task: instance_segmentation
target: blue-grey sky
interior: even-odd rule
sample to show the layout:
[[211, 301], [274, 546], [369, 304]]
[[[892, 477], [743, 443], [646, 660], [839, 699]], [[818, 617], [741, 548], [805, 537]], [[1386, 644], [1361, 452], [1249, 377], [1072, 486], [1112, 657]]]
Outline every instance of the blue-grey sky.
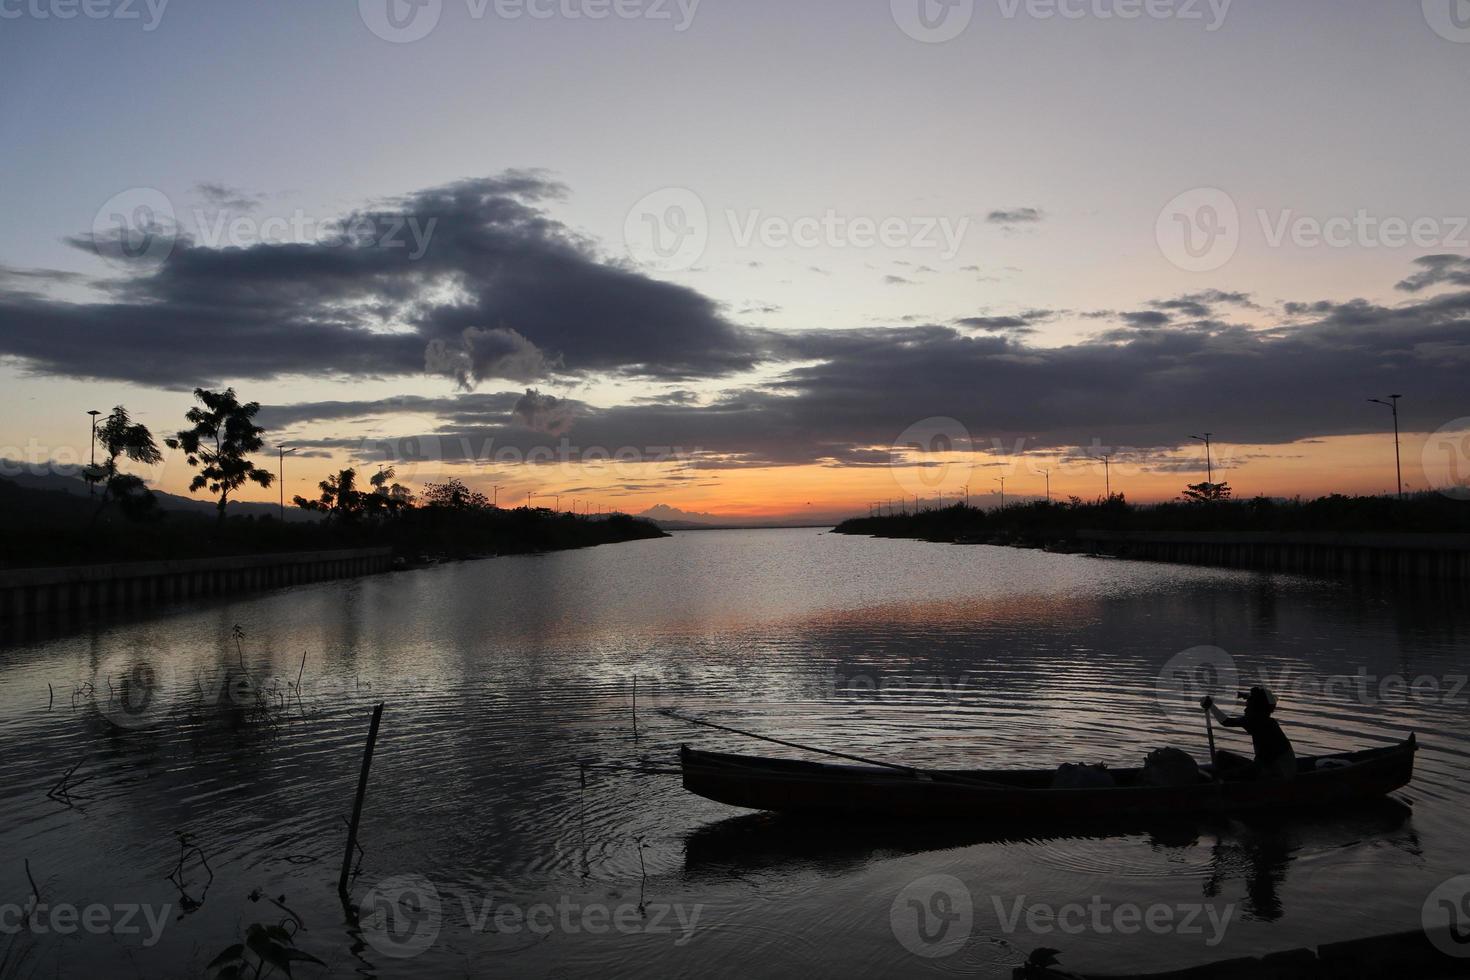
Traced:
[[[315, 238], [325, 223], [362, 209], [391, 211], [424, 190], [524, 171], [539, 183], [529, 207], [589, 263], [620, 270], [638, 282], [682, 287], [678, 303], [709, 303], [720, 335], [653, 300], [631, 318], [667, 317], [676, 337], [723, 352], [714, 364], [671, 353], [655, 370], [642, 352], [623, 364], [597, 346], [596, 285], [564, 324], [526, 312], [536, 299], [495, 305], [496, 321], [455, 325], [513, 333], [543, 357], [543, 370], [484, 368], [462, 386], [452, 370], [402, 371], [400, 361], [348, 361], [334, 344], [247, 370], [224, 343], [208, 382], [235, 382], [269, 405], [525, 391], [577, 400], [584, 416], [687, 389], [706, 410], [740, 388], [811, 397], [822, 385], [791, 373], [816, 365], [851, 368], [832, 344], [772, 350], [809, 331], [888, 330], [884, 344], [934, 325], [1008, 343], [984, 363], [1084, 355], [1116, 329], [1308, 329], [1346, 314], [1310, 303], [1366, 300], [1382, 323], [1408, 316], [1452, 363], [1465, 354], [1444, 339], [1462, 313], [1401, 311], [1460, 283], [1451, 270], [1414, 291], [1398, 288], [1427, 256], [1470, 256], [1465, 162], [1470, 156], [1470, 37], [1449, 3], [1369, 0], [977, 0], [948, 7], [938, 0], [470, 0], [203, 3], [90, 0], [0, 0], [0, 158], [8, 219], [0, 225], [0, 289], [53, 303], [195, 303], [195, 288], [138, 288], [158, 269], [119, 268], [68, 240], [91, 235], [109, 201], [159, 191], [192, 246], [159, 259], [182, 282], [188, 255], [276, 248], [253, 240], [272, 218]], [[96, 389], [99, 366], [82, 356], [39, 354], [18, 313], [0, 322], [3, 446], [59, 439], [49, 412]], [[997, 378], [997, 389], [1032, 391], [1072, 410], [996, 420], [963, 398], [895, 399], [891, 434], [926, 416], [960, 416], [976, 430], [1032, 431], [1043, 445], [1117, 439], [1127, 446], [1165, 438], [1135, 418], [1117, 418], [1115, 437], [1063, 373], [1039, 379]], [[103, 401], [128, 400], [163, 425], [188, 399], [184, 378], [120, 368], [107, 375]], [[876, 418], [847, 430], [826, 402], [785, 423], [813, 426], [837, 458], [882, 439]], [[1355, 434], [1315, 408], [1300, 428], [1225, 418], [1255, 446]], [[811, 447], [777, 460], [770, 432], [752, 424], [749, 463], [791, 465], [827, 458]], [[112, 308], [50, 336], [61, 349], [120, 319]], [[739, 454], [737, 434], [682, 419], [670, 428]], [[476, 274], [470, 257], [425, 290], [418, 302], [452, 303], [456, 276]], [[403, 435], [457, 425], [442, 405], [400, 420]], [[664, 261], [650, 261], [643, 235], [684, 233]], [[342, 429], [301, 417], [292, 436], [325, 440]], [[927, 44], [915, 11], [922, 3], [947, 41]], [[305, 303], [303, 283], [272, 278], [260, 285]], [[216, 311], [199, 310], [201, 347], [220, 339], [210, 326]], [[890, 239], [869, 244], [853, 228], [888, 225]], [[1343, 365], [1346, 382], [1373, 377], [1372, 365]], [[656, 332], [643, 339], [665, 350], [681, 341]], [[1162, 305], [1207, 292], [1216, 302]], [[1448, 393], [1431, 412], [1454, 418]], [[1418, 230], [1397, 242], [1393, 221]]]

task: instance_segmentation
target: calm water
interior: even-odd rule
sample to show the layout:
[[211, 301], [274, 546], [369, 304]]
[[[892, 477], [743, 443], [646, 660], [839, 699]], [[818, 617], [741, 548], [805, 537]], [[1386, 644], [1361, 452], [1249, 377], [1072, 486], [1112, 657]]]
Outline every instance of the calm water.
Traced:
[[[250, 923], [280, 921], [275, 897], [301, 918], [296, 945], [327, 962], [298, 976], [583, 976], [937, 974], [1005, 976], [1036, 946], [1058, 947], [1073, 970], [1165, 969], [1419, 926], [1424, 900], [1440, 881], [1470, 871], [1465, 794], [1470, 617], [1463, 594], [994, 549], [859, 539], [803, 530], [694, 533], [592, 551], [445, 566], [107, 622], [50, 638], [11, 637], [0, 650], [0, 902], [22, 903], [31, 890], [23, 860], [48, 903], [147, 905], [161, 925], [136, 934], [0, 935], [0, 974], [195, 976]], [[1203, 645], [1225, 649], [1249, 678], [1264, 674], [1284, 693], [1280, 717], [1303, 754], [1387, 744], [1417, 730], [1423, 743], [1415, 783], [1392, 804], [1285, 823], [1226, 821], [1090, 839], [957, 827], [915, 833], [830, 827], [819, 833], [693, 798], [671, 776], [631, 770], [672, 766], [679, 743], [773, 754], [795, 753], [684, 726], [655, 713], [661, 705], [794, 740], [920, 765], [1023, 767], [1078, 761], [1134, 764], [1160, 744], [1208, 754], [1199, 717], [1157, 694], [1159, 673], [1177, 653]], [[401, 901], [402, 916], [347, 924], [334, 890], [371, 705], [387, 704], [362, 823], [363, 861], [352, 891]], [[1172, 915], [1181, 928], [1119, 931], [1110, 911], [1126, 905]], [[70, 803], [46, 793], [78, 761]], [[1105, 910], [1078, 927], [1069, 903]], [[181, 832], [197, 844], [177, 878]], [[1324, 676], [1374, 679], [1315, 690]], [[152, 676], [151, 702], [126, 684]], [[233, 711], [217, 692], [234, 679]]]

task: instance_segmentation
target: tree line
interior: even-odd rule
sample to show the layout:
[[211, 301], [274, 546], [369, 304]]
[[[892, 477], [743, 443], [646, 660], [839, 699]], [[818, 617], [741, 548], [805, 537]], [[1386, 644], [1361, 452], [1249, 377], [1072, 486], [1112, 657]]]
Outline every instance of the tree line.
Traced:
[[[190, 493], [206, 490], [217, 499], [217, 521], [224, 523], [230, 497], [250, 482], [267, 489], [274, 484], [277, 475], [257, 464], [250, 456], [263, 450], [265, 429], [254, 421], [261, 407], [258, 402], [241, 403], [232, 387], [219, 392], [197, 387], [193, 393], [198, 403], [184, 415], [190, 426], [163, 440], [167, 448], [184, 451], [187, 464], [198, 471], [189, 484]], [[420, 495], [396, 481], [396, 470], [390, 466], [369, 477], [364, 487], [355, 468], [345, 468], [318, 483], [319, 494], [314, 500], [296, 494], [292, 504], [303, 510], [324, 515], [327, 520], [347, 524], [391, 518], [420, 506], [462, 512], [492, 509], [489, 498], [455, 478], [441, 484], [428, 484]], [[120, 471], [122, 459], [153, 466], [164, 458], [149, 428], [132, 420], [126, 408], [119, 405], [97, 426], [96, 439], [103, 451], [102, 462], [84, 469], [84, 479], [103, 490], [93, 518], [94, 523], [112, 503], [131, 519], [144, 519], [157, 514], [156, 500], [141, 478]]]

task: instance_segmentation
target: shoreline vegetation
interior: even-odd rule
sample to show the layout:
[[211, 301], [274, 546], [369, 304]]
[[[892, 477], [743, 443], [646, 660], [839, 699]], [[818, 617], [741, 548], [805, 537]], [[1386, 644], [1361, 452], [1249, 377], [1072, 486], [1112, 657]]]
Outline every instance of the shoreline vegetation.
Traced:
[[1224, 497], [1140, 505], [1131, 504], [1120, 494], [1086, 503], [1074, 497], [1065, 502], [1032, 501], [986, 510], [962, 504], [853, 518], [839, 524], [833, 533], [919, 540], [936, 543], [1006, 545], [1064, 551], [1082, 550], [1081, 532], [1197, 532], [1470, 533], [1470, 505], [1435, 493], [1419, 493], [1402, 498], [1333, 495], [1309, 500], [1263, 498], [1235, 500]]
[[117, 513], [92, 521], [96, 501], [62, 491], [30, 489], [0, 478], [0, 568], [11, 569], [391, 547], [397, 565], [566, 550], [669, 536], [653, 523], [625, 515], [588, 516], [557, 513], [545, 509], [449, 508], [432, 505], [405, 507], [391, 517], [334, 519], [284, 523], [273, 516], [234, 516], [223, 522], [183, 512], [160, 512], [145, 520], [130, 520]]
[[270, 488], [278, 477], [251, 457], [265, 450], [265, 429], [255, 424], [259, 403], [240, 403], [233, 388], [216, 392], [195, 389], [196, 404], [184, 417], [189, 426], [163, 442], [182, 453], [194, 473], [189, 493], [207, 492], [214, 500], [215, 518], [164, 511], [142, 478], [122, 471], [122, 460], [153, 466], [164, 460], [153, 435], [120, 405], [102, 420], [94, 412], [93, 462], [81, 471], [88, 495], [31, 488], [0, 478], [0, 568], [11, 569], [387, 547], [393, 550], [395, 568], [435, 561], [564, 550], [669, 536], [654, 523], [617, 513], [592, 516], [537, 508], [502, 509], [457, 479], [415, 490], [396, 482], [393, 468], [382, 468], [361, 484], [356, 469], [346, 468], [320, 482], [317, 498], [293, 497], [293, 514], [309, 514], [309, 520], [286, 521], [274, 516], [231, 514], [231, 495], [249, 484]]

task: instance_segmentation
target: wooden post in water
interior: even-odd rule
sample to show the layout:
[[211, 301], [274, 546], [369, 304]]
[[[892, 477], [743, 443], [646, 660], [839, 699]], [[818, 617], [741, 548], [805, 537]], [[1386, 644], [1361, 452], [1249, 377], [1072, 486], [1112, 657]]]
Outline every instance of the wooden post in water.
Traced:
[[385, 704], [380, 702], [374, 709], [367, 743], [364, 753], [343, 860], [340, 871], [338, 886], [339, 895], [346, 901], [348, 893], [348, 886], [353, 854], [355, 848], [376, 739], [379, 732], [381, 719]]

